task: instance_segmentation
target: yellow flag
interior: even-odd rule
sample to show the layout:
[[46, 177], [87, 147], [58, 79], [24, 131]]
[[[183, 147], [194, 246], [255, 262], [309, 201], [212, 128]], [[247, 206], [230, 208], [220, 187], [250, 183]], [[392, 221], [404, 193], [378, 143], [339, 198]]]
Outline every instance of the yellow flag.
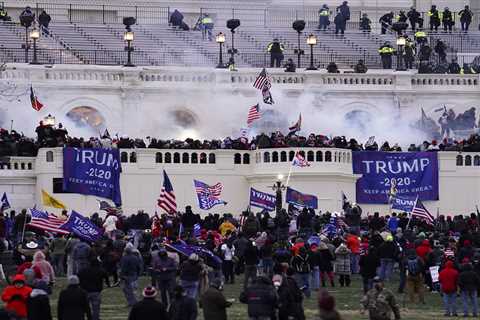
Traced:
[[58, 200], [54, 198], [45, 191], [42, 188], [42, 201], [44, 206], [47, 206], [62, 209], [67, 209], [67, 208], [63, 203]]

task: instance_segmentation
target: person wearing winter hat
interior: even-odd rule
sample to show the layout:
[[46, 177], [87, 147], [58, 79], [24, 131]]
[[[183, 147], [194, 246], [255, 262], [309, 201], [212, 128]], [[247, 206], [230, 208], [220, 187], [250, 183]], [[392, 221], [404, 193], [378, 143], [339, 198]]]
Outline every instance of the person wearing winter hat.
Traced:
[[13, 284], [6, 287], [3, 292], [1, 297], [3, 302], [5, 303], [5, 309], [13, 314], [18, 318], [27, 318], [27, 300], [33, 289], [25, 285], [25, 278], [22, 274], [17, 274], [13, 279]]
[[439, 279], [441, 290], [443, 294], [443, 298], [445, 309], [445, 316], [457, 316], [456, 307], [457, 286], [459, 273], [455, 268], [453, 262], [449, 260], [445, 263], [445, 267], [439, 274]]
[[478, 308], [477, 289], [480, 285], [480, 278], [477, 274], [473, 269], [472, 265], [469, 260], [470, 259], [465, 258], [465, 261], [463, 261], [458, 279], [458, 286], [459, 286], [462, 299], [464, 317], [468, 317], [469, 305], [469, 301], [471, 304], [473, 317], [477, 317], [478, 313]]
[[48, 296], [49, 288], [47, 283], [41, 280], [32, 291], [27, 301], [27, 305], [28, 315], [27, 320], [52, 320], [51, 310], [50, 305], [50, 301]]
[[87, 293], [79, 287], [80, 282], [78, 276], [73, 275], [68, 278], [68, 286], [66, 289], [62, 290], [59, 296], [57, 312], [58, 320], [84, 320], [86, 316], [86, 318], [90, 320], [92, 317], [89, 303], [88, 302]]
[[227, 316], [226, 309], [232, 305], [232, 302], [226, 300], [226, 299], [222, 292], [222, 285], [221, 280], [216, 278], [211, 281], [210, 286], [205, 293], [201, 296], [201, 306], [204, 312], [204, 319], [215, 320], [227, 320]]
[[154, 316], [156, 320], [168, 320], [169, 318], [167, 314], [165, 306], [160, 302], [155, 299], [157, 292], [155, 288], [148, 285], [143, 291], [143, 300], [140, 301], [134, 304], [130, 312], [128, 319], [131, 320], [141, 320], [150, 319]]
[[319, 317], [320, 320], [340, 320], [342, 319], [340, 315], [335, 309], [335, 301], [334, 297], [329, 294], [328, 291], [322, 289], [319, 293], [318, 297]]

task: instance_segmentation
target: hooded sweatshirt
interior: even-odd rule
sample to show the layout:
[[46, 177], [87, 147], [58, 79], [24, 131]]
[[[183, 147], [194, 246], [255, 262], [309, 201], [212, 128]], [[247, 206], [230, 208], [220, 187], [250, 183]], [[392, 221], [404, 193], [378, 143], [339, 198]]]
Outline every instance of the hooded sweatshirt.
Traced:
[[46, 261], [44, 253], [42, 251], [38, 251], [34, 254], [33, 261], [33, 266], [38, 268], [40, 271], [42, 275], [42, 280], [46, 282], [46, 283], [50, 283], [55, 281], [55, 277], [54, 270], [50, 263]]
[[[27, 307], [26, 305], [27, 299], [32, 291], [32, 289], [25, 285], [19, 289], [14, 285], [10, 285], [5, 288], [3, 292], [1, 297], [5, 304], [5, 309], [10, 312], [14, 313], [17, 317], [22, 318], [27, 318]], [[25, 282], [25, 277], [22, 275], [16, 275], [14, 278], [13, 283], [20, 281]]]
[[447, 294], [453, 293], [457, 291], [457, 280], [458, 282], [459, 273], [454, 267], [454, 265], [452, 261], [447, 261], [445, 265], [445, 267], [439, 274], [439, 281], [441, 285], [442, 292], [446, 293]]
[[417, 247], [416, 252], [417, 256], [419, 256], [425, 263], [426, 257], [432, 250], [431, 248], [428, 240], [423, 240], [420, 246]]

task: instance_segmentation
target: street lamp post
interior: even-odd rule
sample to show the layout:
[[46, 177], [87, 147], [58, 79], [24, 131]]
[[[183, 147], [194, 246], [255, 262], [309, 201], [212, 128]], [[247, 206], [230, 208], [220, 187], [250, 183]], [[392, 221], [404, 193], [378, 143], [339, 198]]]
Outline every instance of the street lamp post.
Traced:
[[127, 30], [124, 34], [124, 39], [127, 43], [127, 47], [125, 49], [127, 52], [127, 63], [123, 66], [128, 67], [132, 67], [136, 66], [132, 63], [131, 55], [134, 50], [134, 48], [132, 45], [132, 43], [134, 39], [134, 35], [133, 31], [129, 30]]
[[28, 42], [29, 37], [29, 33], [28, 31], [29, 27], [27, 25], [25, 28], [25, 44], [22, 46], [24, 46], [25, 54], [25, 63], [28, 63], [29, 59], [29, 53], [28, 55], [29, 47], [29, 40]]
[[225, 34], [221, 32], [216, 35], [216, 41], [219, 45], [219, 62], [216, 68], [225, 68], [225, 64], [223, 62], [223, 47], [225, 40]]
[[37, 44], [36, 46], [37, 41], [40, 37], [40, 32], [38, 29], [34, 28], [35, 29], [32, 29], [29, 35], [30, 37], [33, 41], [33, 58], [32, 62], [29, 63], [31, 64], [41, 64], [38, 62], [37, 51]]
[[276, 213], [278, 214], [282, 209], [283, 202], [282, 197], [282, 192], [286, 190], [285, 184], [284, 186], [282, 182], [283, 178], [283, 175], [280, 174], [277, 176], [277, 180], [272, 187], [272, 191], [273, 189], [276, 193]]
[[397, 38], [397, 45], [398, 49], [397, 54], [397, 66], [396, 71], [405, 71], [407, 70], [405, 65], [404, 62], [404, 50], [406, 43], [406, 41], [405, 37], [401, 36]]
[[307, 43], [310, 47], [310, 66], [305, 70], [318, 70], [314, 65], [313, 51], [313, 47], [317, 44], [317, 38], [314, 34], [310, 34], [307, 38]]

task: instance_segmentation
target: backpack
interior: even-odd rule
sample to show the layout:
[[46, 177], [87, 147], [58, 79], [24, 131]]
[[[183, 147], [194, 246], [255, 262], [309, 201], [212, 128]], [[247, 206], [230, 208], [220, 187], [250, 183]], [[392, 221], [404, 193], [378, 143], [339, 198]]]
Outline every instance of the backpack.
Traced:
[[420, 272], [420, 268], [417, 257], [413, 258], [408, 258], [407, 263], [407, 268], [409, 275], [410, 275], [414, 276], [419, 274]]

